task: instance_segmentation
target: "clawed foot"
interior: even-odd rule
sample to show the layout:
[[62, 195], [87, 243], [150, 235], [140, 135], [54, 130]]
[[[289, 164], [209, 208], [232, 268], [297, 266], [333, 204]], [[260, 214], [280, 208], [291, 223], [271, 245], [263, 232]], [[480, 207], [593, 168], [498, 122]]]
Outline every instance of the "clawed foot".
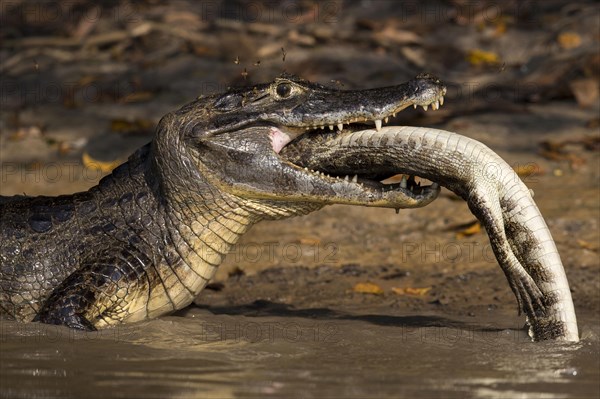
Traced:
[[56, 314], [52, 312], [42, 312], [36, 316], [33, 321], [42, 323], [67, 326], [67, 327], [84, 331], [95, 331], [97, 330], [95, 326], [83, 316], [75, 314]]
[[546, 306], [544, 302], [544, 296], [531, 276], [524, 271], [512, 269], [507, 275], [508, 282], [517, 299], [519, 310], [519, 316], [522, 311], [532, 320], [535, 320], [546, 315]]

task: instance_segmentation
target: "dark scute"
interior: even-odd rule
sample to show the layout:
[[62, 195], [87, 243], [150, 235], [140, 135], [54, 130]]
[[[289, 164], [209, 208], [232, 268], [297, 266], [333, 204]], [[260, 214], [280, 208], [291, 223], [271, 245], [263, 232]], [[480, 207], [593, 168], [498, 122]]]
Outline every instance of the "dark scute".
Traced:
[[105, 209], [114, 207], [116, 205], [117, 201], [116, 199], [111, 197], [105, 200], [101, 203], [101, 208], [103, 208]]
[[136, 202], [140, 204], [141, 204], [145, 203], [148, 199], [148, 193], [144, 191], [140, 192], [136, 195]]
[[120, 197], [119, 203], [120, 205], [124, 205], [128, 203], [132, 200], [133, 196], [133, 194], [131, 193], [127, 193]]
[[103, 231], [107, 233], [112, 231], [116, 229], [116, 226], [112, 223], [106, 223], [102, 228]]
[[123, 277], [123, 274], [119, 268], [115, 267], [114, 267], [110, 269], [110, 273], [107, 276], [111, 281], [116, 282], [120, 281]]
[[61, 206], [57, 208], [54, 212], [54, 219], [59, 222], [64, 222], [70, 219], [73, 213], [73, 206], [69, 205], [64, 205], [66, 206]]
[[32, 229], [37, 232], [40, 233], [46, 232], [52, 228], [52, 222], [50, 216], [46, 215], [34, 214], [29, 219], [29, 224]]
[[124, 178], [128, 176], [129, 176], [129, 165], [125, 163], [120, 165], [112, 171], [112, 176], [115, 178]]
[[83, 216], [87, 215], [96, 210], [97, 207], [94, 201], [87, 201], [81, 203], [78, 208], [78, 212], [79, 212], [81, 216]]
[[89, 230], [89, 234], [94, 235], [101, 234], [99, 233], [104, 233], [104, 231], [101, 226], [97, 225], [93, 225]]

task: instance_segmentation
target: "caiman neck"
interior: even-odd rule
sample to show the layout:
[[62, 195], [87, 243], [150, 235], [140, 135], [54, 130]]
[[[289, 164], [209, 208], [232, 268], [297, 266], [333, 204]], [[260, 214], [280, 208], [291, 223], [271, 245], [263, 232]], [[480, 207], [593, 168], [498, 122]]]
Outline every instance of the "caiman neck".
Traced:
[[[203, 165], [196, 154], [179, 139], [178, 130], [164, 119], [150, 148], [148, 156], [147, 179], [161, 202], [159, 206], [162, 211], [166, 227], [178, 254], [183, 263], [180, 267], [192, 269], [206, 280], [210, 279], [230, 249], [245, 232], [256, 222], [266, 219], [278, 219], [307, 213], [320, 208], [321, 204], [291, 204], [280, 201], [268, 201], [246, 198], [226, 192], [212, 184], [209, 165]], [[189, 283], [184, 283], [191, 293], [199, 291], [202, 287], [190, 278]], [[181, 275], [191, 275], [182, 271]]]
[[[303, 202], [291, 202], [253, 198], [250, 193], [247, 197], [230, 193], [211, 183], [211, 176], [216, 179], [210, 165], [203, 165], [201, 154], [194, 154], [181, 139], [179, 132], [185, 128], [185, 120], [174, 119], [172, 115], [167, 115], [162, 120], [150, 149], [150, 173], [164, 199], [166, 208], [180, 215], [183, 225], [190, 225], [194, 220], [203, 225], [218, 217], [223, 217], [222, 222], [227, 224], [230, 218], [233, 224], [240, 223], [248, 227], [261, 220], [279, 219], [306, 214], [322, 208], [323, 204]], [[240, 230], [235, 225], [235, 231]]]

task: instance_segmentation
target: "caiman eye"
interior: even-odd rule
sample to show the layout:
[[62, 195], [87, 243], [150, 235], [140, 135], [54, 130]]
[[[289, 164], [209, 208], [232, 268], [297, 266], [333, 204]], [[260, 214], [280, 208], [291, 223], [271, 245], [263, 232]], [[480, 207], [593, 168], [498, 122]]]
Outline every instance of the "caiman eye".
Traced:
[[281, 83], [277, 85], [276, 90], [277, 95], [282, 98], [286, 98], [289, 97], [292, 91], [292, 87], [290, 83]]

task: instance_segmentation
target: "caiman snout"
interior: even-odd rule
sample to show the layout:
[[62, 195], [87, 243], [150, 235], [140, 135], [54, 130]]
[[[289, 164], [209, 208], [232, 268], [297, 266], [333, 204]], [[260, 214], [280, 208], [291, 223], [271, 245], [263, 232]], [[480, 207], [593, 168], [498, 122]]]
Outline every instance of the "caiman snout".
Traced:
[[438, 78], [433, 75], [426, 73], [417, 75], [413, 80], [408, 82], [414, 94], [413, 105], [415, 109], [420, 104], [426, 112], [428, 108], [428, 104], [432, 106], [432, 109], [437, 110], [444, 102], [444, 95], [446, 95], [447, 89]]

